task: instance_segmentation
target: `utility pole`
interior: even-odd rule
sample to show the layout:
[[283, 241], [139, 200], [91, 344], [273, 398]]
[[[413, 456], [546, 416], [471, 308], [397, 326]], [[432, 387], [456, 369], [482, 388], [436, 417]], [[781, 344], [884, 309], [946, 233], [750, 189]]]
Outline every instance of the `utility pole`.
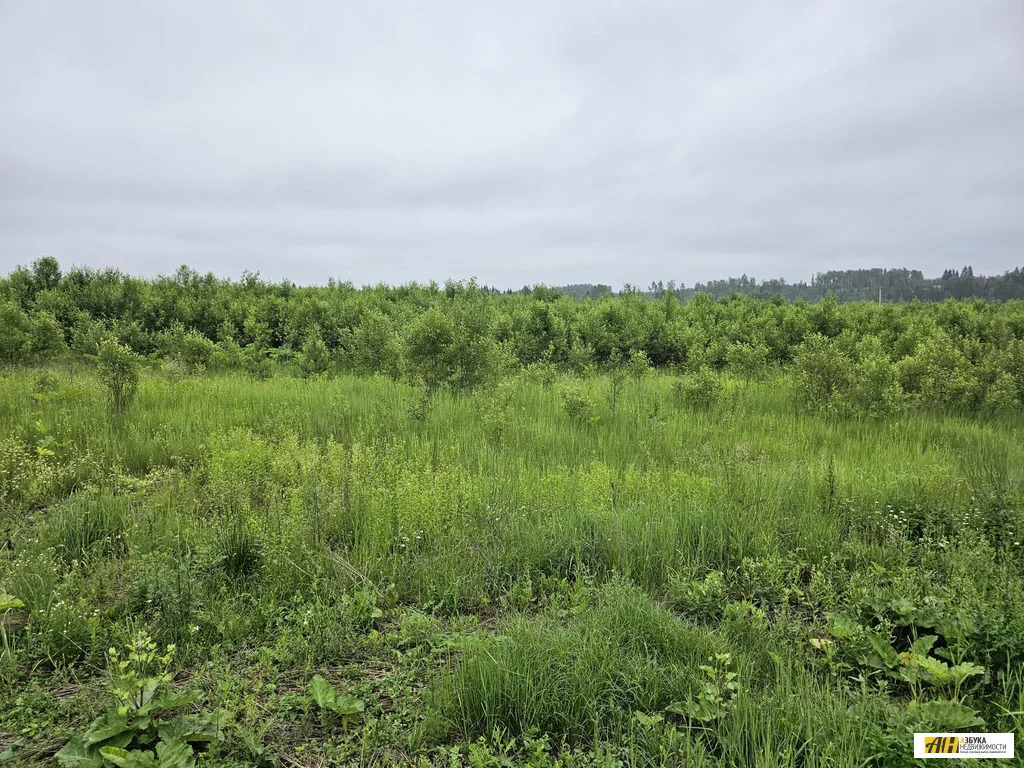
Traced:
[[881, 306], [882, 302], [882, 289], [880, 285], [879, 287], [878, 300], [878, 305]]

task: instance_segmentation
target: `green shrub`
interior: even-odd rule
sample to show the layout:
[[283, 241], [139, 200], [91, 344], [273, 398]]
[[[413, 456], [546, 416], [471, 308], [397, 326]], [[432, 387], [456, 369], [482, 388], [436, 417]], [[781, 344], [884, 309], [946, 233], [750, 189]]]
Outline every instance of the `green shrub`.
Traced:
[[358, 373], [366, 375], [380, 373], [392, 378], [397, 378], [400, 372], [402, 351], [401, 338], [389, 316], [375, 309], [370, 309], [364, 313], [357, 328], [353, 331], [349, 353], [350, 361], [354, 370]]
[[459, 389], [471, 389], [492, 380], [498, 372], [498, 347], [487, 326], [489, 314], [485, 306], [466, 300], [457, 299], [447, 312], [435, 307], [422, 313], [408, 325], [405, 336], [405, 370], [412, 378], [422, 380], [431, 393], [443, 385]]
[[40, 360], [47, 360], [61, 356], [67, 352], [67, 346], [63, 327], [50, 312], [36, 312], [31, 319], [31, 327], [28, 352]]
[[405, 339], [406, 368], [414, 378], [421, 379], [429, 393], [453, 380], [456, 374], [455, 365], [455, 355], [456, 333], [454, 323], [450, 316], [437, 309], [431, 309], [421, 314], [408, 328]]
[[584, 387], [580, 385], [566, 386], [561, 392], [561, 400], [563, 410], [575, 426], [584, 426], [596, 423], [598, 418], [596, 412], [596, 403]]
[[14, 302], [0, 299], [0, 327], [4, 328], [0, 336], [0, 361], [7, 362], [15, 362], [25, 359], [31, 343], [32, 324], [23, 310]]
[[747, 381], [756, 380], [762, 376], [767, 367], [769, 354], [769, 349], [763, 343], [734, 343], [729, 346], [726, 356], [728, 367], [731, 372]]
[[638, 383], [653, 373], [653, 368], [647, 354], [642, 350], [635, 349], [630, 351], [629, 359], [625, 366], [626, 374], [631, 378]]
[[217, 345], [200, 332], [194, 329], [176, 332], [173, 340], [174, 356], [186, 369], [191, 374], [198, 373], [209, 368], [217, 350]]
[[673, 574], [668, 587], [669, 604], [675, 609], [688, 614], [701, 621], [710, 621], [721, 617], [728, 600], [728, 594], [723, 571], [712, 570], [701, 580], [693, 580], [682, 574]]
[[299, 366], [303, 375], [307, 377], [321, 376], [329, 371], [331, 363], [331, 356], [330, 351], [321, 336], [318, 328], [314, 328], [309, 334], [302, 348], [299, 360]]
[[981, 388], [975, 369], [967, 357], [947, 335], [941, 333], [930, 337], [920, 345], [913, 355], [903, 359], [897, 365], [899, 381], [905, 391], [914, 395], [921, 406], [931, 408], [937, 407], [960, 411], [974, 410], [978, 404]]
[[809, 410], [824, 412], [845, 412], [846, 401], [850, 388], [852, 361], [842, 350], [835, 340], [815, 333], [806, 339], [796, 350], [794, 357], [795, 380], [797, 397], [802, 406]]
[[878, 417], [890, 416], [899, 412], [905, 405], [905, 395], [899, 382], [896, 367], [884, 350], [880, 340], [872, 335], [858, 343], [856, 349], [856, 362], [851, 365], [850, 375], [847, 380], [848, 391], [845, 395], [845, 402], [852, 411]]
[[673, 381], [673, 390], [677, 401], [691, 408], [702, 410], [709, 410], [719, 403], [722, 398], [724, 387], [720, 377], [707, 366], [703, 367], [695, 373], [685, 375]]
[[558, 375], [557, 367], [552, 363], [545, 361], [530, 362], [523, 371], [524, 380], [540, 385], [546, 388], [551, 388], [557, 379]]
[[1017, 383], [1012, 375], [1006, 372], [1000, 372], [986, 391], [983, 406], [988, 412], [994, 414], [1006, 414], [1018, 410], [1020, 406]]
[[108, 389], [111, 406], [115, 412], [123, 412], [130, 406], [138, 389], [140, 374], [139, 358], [130, 348], [109, 337], [101, 341], [97, 357], [98, 374], [101, 381]]

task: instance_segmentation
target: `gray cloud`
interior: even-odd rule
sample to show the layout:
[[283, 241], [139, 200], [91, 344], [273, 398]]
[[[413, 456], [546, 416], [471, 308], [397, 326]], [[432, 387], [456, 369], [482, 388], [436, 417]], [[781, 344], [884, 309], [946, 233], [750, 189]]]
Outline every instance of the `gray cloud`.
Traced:
[[910, 266], [933, 273], [969, 262], [980, 272], [999, 272], [1024, 262], [1024, 9], [1018, 1], [868, 3], [818, 2], [683, 4], [672, 2], [436, 3], [56, 3], [0, 3], [0, 270], [52, 253], [66, 264], [113, 265], [137, 274], [167, 273], [183, 262], [229, 276], [256, 269], [268, 277], [320, 283], [330, 276], [359, 283], [471, 277], [508, 288], [535, 282], [701, 280], [741, 273], [797, 279], [829, 267]]

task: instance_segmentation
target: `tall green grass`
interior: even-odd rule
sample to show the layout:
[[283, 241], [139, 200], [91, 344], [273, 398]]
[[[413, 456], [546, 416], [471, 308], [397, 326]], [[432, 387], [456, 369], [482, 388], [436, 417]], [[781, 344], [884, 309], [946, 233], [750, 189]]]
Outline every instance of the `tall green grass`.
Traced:
[[[548, 734], [553, 751], [611, 749], [632, 764], [846, 766], [888, 760], [905, 746], [907, 691], [885, 686], [813, 648], [834, 611], [868, 613], [881, 597], [958, 604], [972, 623], [971, 653], [989, 669], [969, 700], [995, 724], [1019, 724], [1024, 623], [1021, 558], [1022, 419], [1017, 415], [982, 420], [910, 411], [894, 421], [813, 417], [796, 411], [786, 377], [750, 384], [726, 380], [723, 402], [700, 410], [679, 403], [666, 374], [626, 383], [612, 412], [607, 378], [558, 379], [549, 387], [517, 377], [497, 392], [437, 393], [424, 405], [420, 390], [385, 378], [251, 380], [241, 376], [145, 377], [134, 405], [121, 416], [109, 413], [99, 384], [86, 372], [57, 371], [59, 397], [32, 398], [36, 372], [15, 370], [0, 379], [0, 521], [9, 545], [0, 552], [0, 586], [27, 602], [19, 684], [28, 685], [41, 667], [94, 670], [109, 645], [141, 623], [163, 642], [179, 643], [183, 660], [195, 665], [212, 653], [256, 649], [291, 664], [325, 664], [373, 639], [374, 612], [414, 609], [448, 620], [472, 615], [485, 628], [455, 650], [430, 687], [424, 748], [504, 734]], [[732, 712], [712, 729], [674, 720], [664, 708], [700, 691], [701, 665], [716, 652], [732, 652], [743, 685]], [[559, 393], [571, 385], [595, 403], [592, 423], [573, 422]], [[667, 718], [645, 727], [636, 713]]]

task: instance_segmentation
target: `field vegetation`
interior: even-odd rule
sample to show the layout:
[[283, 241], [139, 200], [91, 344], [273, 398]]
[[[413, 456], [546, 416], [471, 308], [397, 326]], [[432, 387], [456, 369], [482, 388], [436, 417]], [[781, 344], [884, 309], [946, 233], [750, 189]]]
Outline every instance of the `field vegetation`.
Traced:
[[1024, 302], [789, 304], [779, 300], [624, 296], [578, 301], [541, 287], [528, 295], [502, 295], [471, 285], [309, 288], [217, 281], [187, 271], [153, 282], [59, 267], [44, 259], [0, 282], [0, 628], [0, 760], [13, 765], [112, 766], [431, 765], [454, 766], [911, 766], [913, 731], [1024, 731], [1024, 441]]

